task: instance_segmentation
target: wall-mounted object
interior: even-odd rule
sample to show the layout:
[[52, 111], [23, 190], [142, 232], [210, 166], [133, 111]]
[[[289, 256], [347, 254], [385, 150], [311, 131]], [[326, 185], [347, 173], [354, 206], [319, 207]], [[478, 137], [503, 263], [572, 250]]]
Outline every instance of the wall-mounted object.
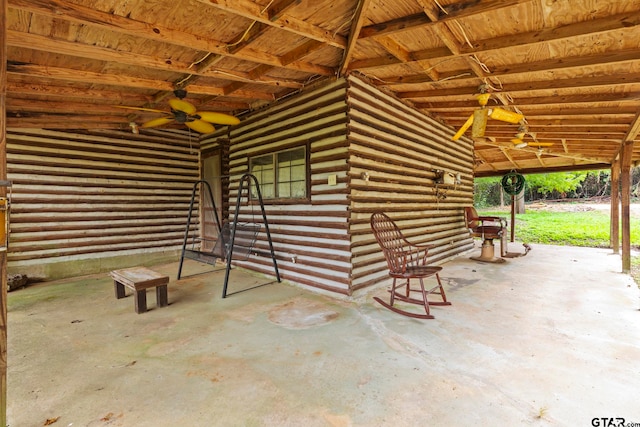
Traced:
[[435, 174], [434, 181], [436, 185], [448, 185], [453, 186], [461, 183], [461, 176], [459, 173], [455, 174], [452, 172], [441, 170], [433, 170], [434, 174]]

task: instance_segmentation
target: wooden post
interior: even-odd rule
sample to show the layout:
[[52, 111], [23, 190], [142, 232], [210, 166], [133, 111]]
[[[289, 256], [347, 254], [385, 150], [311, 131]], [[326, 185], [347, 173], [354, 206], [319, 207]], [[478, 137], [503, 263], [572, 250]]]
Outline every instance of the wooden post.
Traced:
[[[5, 427], [7, 424], [7, 286], [7, 264], [6, 251], [0, 251], [0, 364], [0, 427]], [[0, 0], [0, 180], [6, 180], [7, 173], [6, 160], [6, 105], [7, 77], [7, 24], [8, 0]], [[6, 197], [6, 187], [0, 187], [0, 196]]]
[[610, 243], [614, 253], [618, 254], [620, 250], [620, 193], [619, 189], [620, 183], [620, 171], [621, 165], [619, 157], [613, 162], [611, 169], [611, 190], [610, 213], [610, 223], [611, 227], [610, 232]]
[[630, 172], [632, 159], [633, 141], [625, 141], [622, 148], [621, 163], [621, 196], [622, 244], [622, 273], [629, 273], [631, 268], [630, 243], [630, 202], [631, 180]]
[[510, 242], [514, 242], [515, 240], [515, 202], [516, 196], [512, 194], [511, 198], [511, 202], [510, 231]]

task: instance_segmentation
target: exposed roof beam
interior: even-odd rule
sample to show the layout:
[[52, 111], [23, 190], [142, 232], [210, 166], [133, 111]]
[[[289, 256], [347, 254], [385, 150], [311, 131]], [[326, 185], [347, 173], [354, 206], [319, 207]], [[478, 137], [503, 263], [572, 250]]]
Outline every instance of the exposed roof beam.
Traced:
[[362, 28], [359, 37], [361, 39], [372, 37], [386, 36], [424, 26], [433, 22], [428, 16], [423, 13], [419, 13], [407, 16], [376, 24], [369, 25]]
[[376, 37], [375, 40], [380, 45], [388, 52], [394, 57], [399, 59], [403, 62], [407, 62], [411, 61], [411, 53], [405, 48], [398, 43], [392, 38], [388, 37]]
[[634, 141], [640, 132], [640, 111], [639, 111], [632, 122], [627, 133], [623, 139], [623, 141]]
[[44, 118], [21, 118], [7, 117], [7, 127], [14, 128], [35, 128], [58, 129], [96, 129], [100, 128], [105, 129], [131, 129], [126, 123], [126, 119], [120, 118], [120, 122], [93, 120], [90, 119], [77, 121], [70, 121], [65, 118], [56, 118], [52, 117]]
[[[96, 10], [91, 8], [61, 0], [12, 0], [11, 7], [51, 17], [96, 27], [105, 30], [172, 44], [194, 50], [209, 52], [225, 56], [231, 56], [227, 49], [228, 43], [181, 31]], [[283, 66], [279, 57], [266, 53], [245, 49], [232, 55], [237, 59], [283, 67], [314, 74], [332, 75], [334, 70], [323, 66], [297, 61]]]
[[469, 54], [501, 49], [508, 47], [512, 48], [514, 47], [565, 39], [591, 34], [602, 33], [615, 30], [628, 29], [635, 26], [640, 25], [640, 12], [626, 13], [594, 19], [590, 19], [580, 22], [557, 27], [499, 37], [486, 40], [472, 41], [473, 47], [465, 46], [460, 53]]
[[[505, 93], [516, 96], [518, 92], [551, 90], [556, 89], [575, 89], [573, 88], [585, 89], [612, 86], [620, 87], [626, 85], [638, 85], [640, 81], [640, 72], [636, 73], [628, 73], [621, 69], [618, 73], [599, 76], [587, 76], [575, 78], [530, 81], [524, 82], [504, 83], [504, 90], [497, 93]], [[441, 89], [435, 89], [411, 91], [403, 91], [397, 92], [397, 96], [404, 99], [417, 98], [429, 98], [433, 97], [450, 98], [464, 96], [469, 97], [477, 92], [477, 85], [469, 85], [452, 88], [445, 91]], [[374, 81], [375, 84], [382, 85], [382, 83]]]
[[[137, 78], [120, 74], [110, 74], [94, 72], [75, 70], [57, 67], [50, 67], [32, 64], [17, 64], [9, 63], [7, 67], [9, 75], [18, 74], [70, 81], [101, 85], [107, 85], [122, 86], [134, 88], [144, 88], [172, 92], [174, 87], [173, 83], [164, 81]], [[194, 84], [189, 86], [189, 91], [196, 94], [222, 96], [229, 95], [225, 91], [224, 87], [220, 88], [207, 85], [198, 85]], [[235, 91], [233, 96], [241, 98], [256, 98], [266, 100], [274, 100], [273, 94], [265, 92], [249, 91]]]
[[36, 49], [40, 51], [50, 52], [65, 55], [102, 61], [107, 61], [168, 71], [184, 73], [193, 73], [189, 63], [173, 60], [169, 61], [157, 56], [153, 57], [130, 52], [120, 51], [102, 47], [63, 40], [31, 33], [27, 33], [11, 30], [7, 30], [7, 38], [9, 46], [27, 49]]
[[[586, 103], [590, 104], [599, 103], [618, 102], [631, 101], [635, 102], [640, 100], [640, 91], [636, 91], [625, 93], [610, 93], [610, 91], [606, 93], [586, 93], [578, 95], [564, 95], [560, 94], [553, 96], [543, 96], [523, 98], [517, 98], [512, 101], [513, 105], [520, 107], [528, 105], [553, 104], [553, 105], [564, 104], [575, 104]], [[419, 108], [424, 108], [433, 111], [443, 108], [463, 108], [469, 106], [469, 99], [462, 101], [445, 101], [441, 102], [435, 101], [420, 103], [416, 102], [415, 105]]]
[[[571, 131], [572, 135], [580, 135], [584, 134], [589, 135], [605, 135], [609, 136], [613, 139], [622, 137], [628, 129], [628, 125], [626, 126], [620, 124], [605, 126], [599, 126], [595, 123], [594, 126], [571, 126]], [[566, 135], [566, 130], [568, 125], [557, 126], [545, 127], [535, 133], [538, 135]], [[492, 136], [498, 136], [501, 134], [513, 134], [513, 125], [509, 126], [491, 127]]]
[[366, 12], [371, 0], [358, 0], [351, 27], [349, 34], [349, 37], [338, 72], [339, 75], [344, 75], [348, 68], [361, 29], [363, 25], [363, 22]]
[[[271, 1], [263, 10], [263, 13], [267, 12], [270, 19], [269, 23], [256, 21], [253, 21], [245, 31], [241, 34], [236, 42], [232, 43], [228, 46], [229, 53], [235, 53], [248, 46], [259, 37], [267, 32], [270, 28], [274, 28], [270, 24], [278, 20], [286, 10], [292, 7], [298, 0], [282, 0], [278, 2]], [[318, 43], [323, 43], [321, 42], [315, 41]]]
[[236, 41], [230, 43], [227, 47], [227, 51], [232, 54], [236, 54], [246, 47], [247, 47], [256, 39], [261, 35], [266, 32], [267, 29], [272, 28], [265, 24], [254, 21], [251, 25], [238, 36]]
[[[600, 116], [622, 118], [629, 115], [634, 115], [638, 109], [636, 106], [622, 104], [614, 107], [598, 107], [600, 106], [589, 107], [570, 105], [554, 106], [556, 105], [531, 105], [527, 107], [527, 111], [533, 113], [537, 116], [554, 119], [561, 119], [564, 117], [574, 117], [577, 115], [592, 115], [594, 122]], [[470, 111], [474, 108], [469, 108], [468, 111]]]
[[316, 40], [308, 40], [302, 44], [292, 49], [285, 54], [280, 57], [281, 63], [286, 66], [290, 63], [300, 60], [306, 56], [326, 46], [323, 43]]
[[42, 97], [57, 97], [76, 98], [85, 100], [88, 99], [96, 99], [117, 104], [120, 103], [134, 103], [147, 102], [151, 101], [151, 97], [140, 94], [122, 92], [118, 91], [99, 90], [58, 85], [48, 84], [21, 83], [9, 81], [7, 84], [7, 89], [13, 96], [20, 95]]
[[[156, 80], [138, 78], [119, 74], [108, 74], [96, 72], [84, 71], [58, 67], [51, 67], [42, 65], [30, 64], [17, 64], [9, 62], [7, 68], [9, 77], [14, 74], [19, 75], [24, 75], [68, 81], [102, 85], [111, 85], [123, 87], [152, 89], [166, 91], [173, 91], [173, 84], [169, 82]], [[219, 95], [223, 95], [222, 91], [220, 91]]]
[[[542, 72], [574, 68], [593, 67], [598, 65], [613, 64], [640, 60], [640, 50], [636, 49], [627, 49], [614, 52], [604, 53], [571, 57], [556, 58], [535, 62], [508, 65], [497, 68], [491, 69], [491, 77], [499, 77], [523, 74], [530, 76], [532, 72]], [[381, 81], [377, 81], [379, 85], [393, 86], [394, 84], [431, 83], [433, 87], [441, 82], [435, 82], [428, 76], [424, 74], [417, 74], [413, 75], [396, 77], [386, 77]], [[442, 76], [445, 78], [461, 76], [455, 80], [458, 85], [462, 84], [470, 86], [477, 85], [482, 81], [476, 77], [469, 77], [470, 73], [467, 72], [465, 77], [465, 70], [458, 70]]]
[[[548, 133], [561, 133], [566, 137], [566, 132], [567, 127], [571, 127], [572, 134], [581, 133], [591, 133], [591, 128], [596, 133], [608, 133], [608, 129], [614, 133], [623, 133], [627, 131], [629, 127], [629, 120], [622, 120], [616, 119], [609, 122], [601, 121], [597, 118], [592, 121], [587, 119], [579, 120], [575, 120], [559, 118], [548, 120], [541, 120], [536, 117], [532, 119], [527, 119], [528, 126], [544, 127], [544, 131]], [[505, 122], [503, 127], [503, 124], [493, 122], [489, 125], [492, 132], [512, 132], [514, 126]], [[446, 123], [457, 128], [463, 125], [466, 120], [464, 117], [460, 116], [456, 118], [447, 118]]]
[[475, 156], [480, 159], [481, 162], [487, 165], [493, 169], [495, 171], [497, 171], [497, 168], [490, 162], [485, 159], [481, 151], [477, 150], [474, 150], [474, 156]]
[[[470, 16], [531, 1], [532, 0], [477, 0], [450, 5], [446, 5], [438, 9], [435, 15], [420, 13], [397, 19], [364, 27], [360, 36], [362, 38], [393, 34], [421, 27], [432, 26], [437, 22], [441, 22]], [[423, 7], [427, 7], [424, 0], [418, 1]]]
[[[585, 35], [629, 28], [640, 24], [640, 12], [605, 17], [563, 26], [558, 28], [554, 28], [478, 41], [472, 41], [472, 46], [460, 46], [460, 55], [468, 55], [508, 48], [552, 41]], [[388, 58], [369, 58], [368, 63], [361, 61], [351, 63], [351, 69], [360, 69], [393, 64], [394, 62]], [[412, 52], [413, 59], [417, 61], [430, 58], [436, 62], [455, 54], [451, 52], [443, 54], [440, 58], [433, 57], [434, 55], [423, 52]], [[430, 25], [437, 25], [433, 21]], [[380, 35], [371, 33], [371, 36]], [[395, 63], [401, 63], [397, 59]], [[379, 65], [375, 65], [377, 60]]]
[[[31, 113], [49, 113], [53, 111], [57, 114], [101, 114], [106, 114], [126, 116], [129, 112], [113, 105], [82, 102], [74, 102], [50, 100], [17, 99], [13, 98], [7, 101], [7, 111], [14, 114]], [[139, 114], [145, 114], [144, 112], [136, 111]], [[146, 112], [147, 115], [154, 113]]]
[[[594, 163], [608, 163], [608, 159], [593, 157], [595, 158], [590, 158], [583, 156], [577, 155], [573, 155], [562, 152], [558, 152], [547, 149], [545, 149], [544, 153], [550, 156], [566, 158], [572, 159], [576, 159], [582, 161], [588, 161]], [[503, 144], [493, 143], [487, 142], [483, 142], [482, 144], [493, 147], [497, 148], [512, 162], [519, 168], [511, 156], [506, 154], [511, 148]], [[540, 150], [526, 147], [517, 150], [526, 151], [532, 153], [536, 153]]]
[[500, 149], [500, 150], [502, 153], [508, 160], [513, 166], [514, 168], [519, 169], [520, 169], [519, 165], [515, 162], [513, 158], [505, 147], [501, 146]]
[[[196, 0], [202, 3], [224, 10], [251, 20], [256, 21], [309, 38], [316, 40], [341, 49], [346, 48], [346, 40], [344, 37], [285, 14], [281, 8], [266, 8], [252, 1], [246, 0]], [[286, 21], [286, 25], [281, 22]]]

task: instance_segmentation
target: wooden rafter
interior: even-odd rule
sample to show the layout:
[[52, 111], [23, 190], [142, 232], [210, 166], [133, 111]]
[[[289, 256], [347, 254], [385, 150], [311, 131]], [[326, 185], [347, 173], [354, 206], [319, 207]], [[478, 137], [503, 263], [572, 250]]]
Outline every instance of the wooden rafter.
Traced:
[[393, 34], [412, 30], [417, 28], [421, 28], [436, 24], [438, 22], [467, 17], [487, 12], [492, 10], [509, 7], [521, 3], [530, 1], [532, 0], [508, 0], [496, 1], [484, 0], [469, 2], [443, 7], [439, 7], [433, 2], [431, 3], [426, 0], [419, 0], [418, 3], [424, 8], [426, 13], [429, 9], [434, 12], [424, 14], [420, 13], [382, 23], [374, 24], [363, 28], [361, 38]]
[[350, 34], [347, 44], [344, 51], [338, 74], [343, 76], [347, 70], [353, 54], [361, 28], [362, 28], [365, 15], [371, 0], [358, 0], [351, 27]]
[[[549, 80], [536, 80], [524, 82], [509, 83], [508, 88], [508, 94], [516, 96], [521, 92], [525, 92], [561, 89], [596, 89], [600, 88], [604, 89], [609, 88], [614, 85], [619, 88], [630, 85], [637, 85], [640, 80], [640, 73], [628, 73], [621, 70], [619, 73], [608, 74], [599, 76], [595, 75], [591, 75], [578, 78], [557, 79]], [[477, 85], [473, 85], [470, 80], [468, 85], [461, 85], [444, 93], [440, 90], [436, 89], [409, 91], [398, 91], [397, 96], [404, 99], [430, 97], [453, 98], [463, 96], [469, 97], [477, 91]]]
[[[640, 24], [640, 12], [633, 14], [622, 14], [598, 19], [585, 21], [546, 31], [545, 30], [528, 33], [522, 33], [517, 36], [499, 37], [487, 40], [474, 41], [473, 47], [461, 46], [458, 55], [470, 55], [499, 50], [508, 47], [521, 46], [546, 42], [589, 34], [611, 31], [626, 28]], [[360, 68], [380, 66], [376, 63], [390, 65], [389, 58], [368, 59], [369, 64], [364, 63], [352, 64], [352, 66]], [[421, 60], [431, 53], [423, 52], [413, 52], [415, 61]], [[454, 55], [452, 51], [446, 52], [439, 58], [431, 58], [436, 61]], [[382, 34], [368, 30], [369, 37]], [[424, 25], [437, 25], [440, 21], [433, 22], [429, 18], [430, 22]], [[450, 15], [448, 19], [456, 18]], [[384, 23], [378, 25], [384, 27]]]
[[623, 141], [633, 141], [640, 133], [640, 111], [639, 111], [632, 122], [627, 133], [623, 139]]
[[[246, 18], [279, 28], [312, 39], [319, 41], [338, 48], [344, 49], [346, 46], [346, 39], [338, 34], [329, 32], [317, 26], [309, 24], [303, 21], [287, 15], [283, 15], [282, 11], [276, 12], [271, 8], [265, 8], [249, 0], [198, 0], [199, 2], [214, 6], [218, 8]], [[287, 25], [283, 27], [278, 21], [283, 21], [286, 20]]]
[[[62, 19], [120, 33], [179, 46], [186, 48], [219, 54], [225, 56], [231, 55], [227, 49], [228, 43], [177, 30], [156, 25], [152, 26], [147, 23], [116, 15], [98, 11], [90, 8], [60, 0], [12, 0], [13, 7], [58, 19]], [[239, 59], [276, 66], [283, 66], [278, 56], [242, 50], [232, 55]], [[314, 66], [310, 64], [294, 62], [286, 65], [286, 67], [301, 71], [329, 75], [333, 74], [333, 70]]]

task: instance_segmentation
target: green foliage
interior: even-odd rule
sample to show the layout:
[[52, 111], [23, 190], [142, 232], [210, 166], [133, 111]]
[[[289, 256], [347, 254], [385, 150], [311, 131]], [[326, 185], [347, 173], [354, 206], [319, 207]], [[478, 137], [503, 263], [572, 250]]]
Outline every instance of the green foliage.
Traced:
[[562, 172], [539, 174], [533, 174], [526, 176], [527, 185], [532, 190], [534, 190], [546, 196], [554, 191], [564, 195], [570, 192], [574, 192], [583, 182], [587, 176], [587, 172], [581, 171], [583, 172]]
[[499, 206], [501, 201], [500, 191], [502, 191], [500, 181], [502, 177], [485, 177], [483, 178], [476, 178], [474, 181], [474, 205], [478, 207]]
[[[595, 170], [593, 171], [560, 172], [541, 174], [530, 174], [525, 177], [525, 201], [529, 202], [542, 199], [577, 198], [605, 197], [611, 195], [611, 174], [609, 170]], [[502, 176], [494, 177], [475, 178], [474, 183], [474, 206], [481, 208], [510, 204], [510, 196], [505, 194], [502, 189], [501, 182]], [[632, 186], [632, 196], [640, 197], [640, 167], [636, 167], [631, 170]]]

